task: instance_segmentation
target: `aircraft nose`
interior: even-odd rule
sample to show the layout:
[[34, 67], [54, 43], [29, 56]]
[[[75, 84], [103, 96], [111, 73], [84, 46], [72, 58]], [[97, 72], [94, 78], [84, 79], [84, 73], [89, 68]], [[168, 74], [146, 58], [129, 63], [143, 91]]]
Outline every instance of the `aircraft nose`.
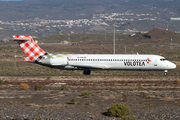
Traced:
[[177, 68], [176, 67], [176, 64], [173, 63], [173, 69]]
[[171, 62], [170, 67], [171, 69], [175, 69], [176, 68], [176, 64], [172, 63]]

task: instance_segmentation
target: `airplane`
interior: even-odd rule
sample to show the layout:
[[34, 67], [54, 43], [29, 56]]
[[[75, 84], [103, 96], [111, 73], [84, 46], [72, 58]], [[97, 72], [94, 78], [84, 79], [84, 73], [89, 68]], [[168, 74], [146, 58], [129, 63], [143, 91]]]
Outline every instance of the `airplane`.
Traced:
[[25, 35], [13, 35], [13, 40], [18, 42], [19, 46], [20, 46], [27, 56], [22, 60], [24, 61], [34, 63], [45, 66], [58, 69], [71, 70], [82, 70], [84, 75], [90, 75], [92, 70], [132, 70], [151, 71], [164, 71], [164, 75], [167, 75], [168, 70], [171, 70], [176, 68], [175, 64], [167, 60], [163, 57], [158, 55], [142, 54], [54, 54], [48, 53], [44, 51], [36, 44], [31, 36]]

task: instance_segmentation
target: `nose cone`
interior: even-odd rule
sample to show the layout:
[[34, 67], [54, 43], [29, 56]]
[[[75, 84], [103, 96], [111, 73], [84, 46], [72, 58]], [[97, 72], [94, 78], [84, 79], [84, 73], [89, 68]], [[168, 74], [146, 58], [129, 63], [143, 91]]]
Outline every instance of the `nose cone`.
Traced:
[[173, 63], [172, 62], [169, 66], [170, 69], [175, 69], [176, 67], [177, 66]]
[[176, 64], [173, 63], [173, 69], [177, 68], [176, 67]]

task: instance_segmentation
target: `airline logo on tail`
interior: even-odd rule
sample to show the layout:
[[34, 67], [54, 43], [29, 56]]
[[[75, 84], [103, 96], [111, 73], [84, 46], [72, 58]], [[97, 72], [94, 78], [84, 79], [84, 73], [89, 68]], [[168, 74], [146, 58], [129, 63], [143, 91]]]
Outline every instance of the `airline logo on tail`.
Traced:
[[31, 36], [23, 36], [15, 35], [17, 36], [13, 36], [15, 42], [16, 41], [17, 41], [19, 45], [25, 53], [25, 54], [28, 56], [24, 58], [24, 61], [33, 62], [34, 62], [38, 59], [41, 59], [43, 55], [47, 55], [34, 41]]

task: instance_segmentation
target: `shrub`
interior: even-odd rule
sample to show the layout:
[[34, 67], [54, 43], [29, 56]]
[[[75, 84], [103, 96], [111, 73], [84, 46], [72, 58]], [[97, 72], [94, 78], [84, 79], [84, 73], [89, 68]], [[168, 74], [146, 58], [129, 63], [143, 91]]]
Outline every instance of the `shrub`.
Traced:
[[0, 84], [3, 84], [3, 80], [0, 80]]
[[46, 79], [46, 80], [50, 80], [51, 78], [49, 75]]
[[131, 111], [128, 105], [119, 103], [117, 103], [113, 105], [108, 109], [107, 115], [109, 116], [116, 117], [122, 117], [127, 115], [131, 115]]
[[33, 120], [43, 120], [40, 118], [36, 118]]
[[27, 84], [23, 83], [20, 84], [22, 90], [27, 90], [29, 87]]
[[67, 89], [67, 85], [65, 83], [63, 86], [62, 84], [59, 88], [59, 90], [66, 90]]
[[42, 90], [42, 86], [38, 85], [35, 85], [34, 90]]
[[82, 90], [82, 95], [87, 97], [91, 95], [91, 92], [87, 90], [83, 91]]
[[76, 96], [74, 99], [73, 97], [70, 101], [71, 103], [76, 104], [77, 104], [78, 99], [77, 98]]
[[119, 120], [137, 120], [137, 118], [136, 117], [132, 115], [127, 115], [129, 116], [124, 116]]
[[90, 116], [91, 119], [95, 119], [95, 116], [93, 115]]
[[174, 84], [178, 84], [180, 82], [178, 80], [174, 80], [173, 83]]

